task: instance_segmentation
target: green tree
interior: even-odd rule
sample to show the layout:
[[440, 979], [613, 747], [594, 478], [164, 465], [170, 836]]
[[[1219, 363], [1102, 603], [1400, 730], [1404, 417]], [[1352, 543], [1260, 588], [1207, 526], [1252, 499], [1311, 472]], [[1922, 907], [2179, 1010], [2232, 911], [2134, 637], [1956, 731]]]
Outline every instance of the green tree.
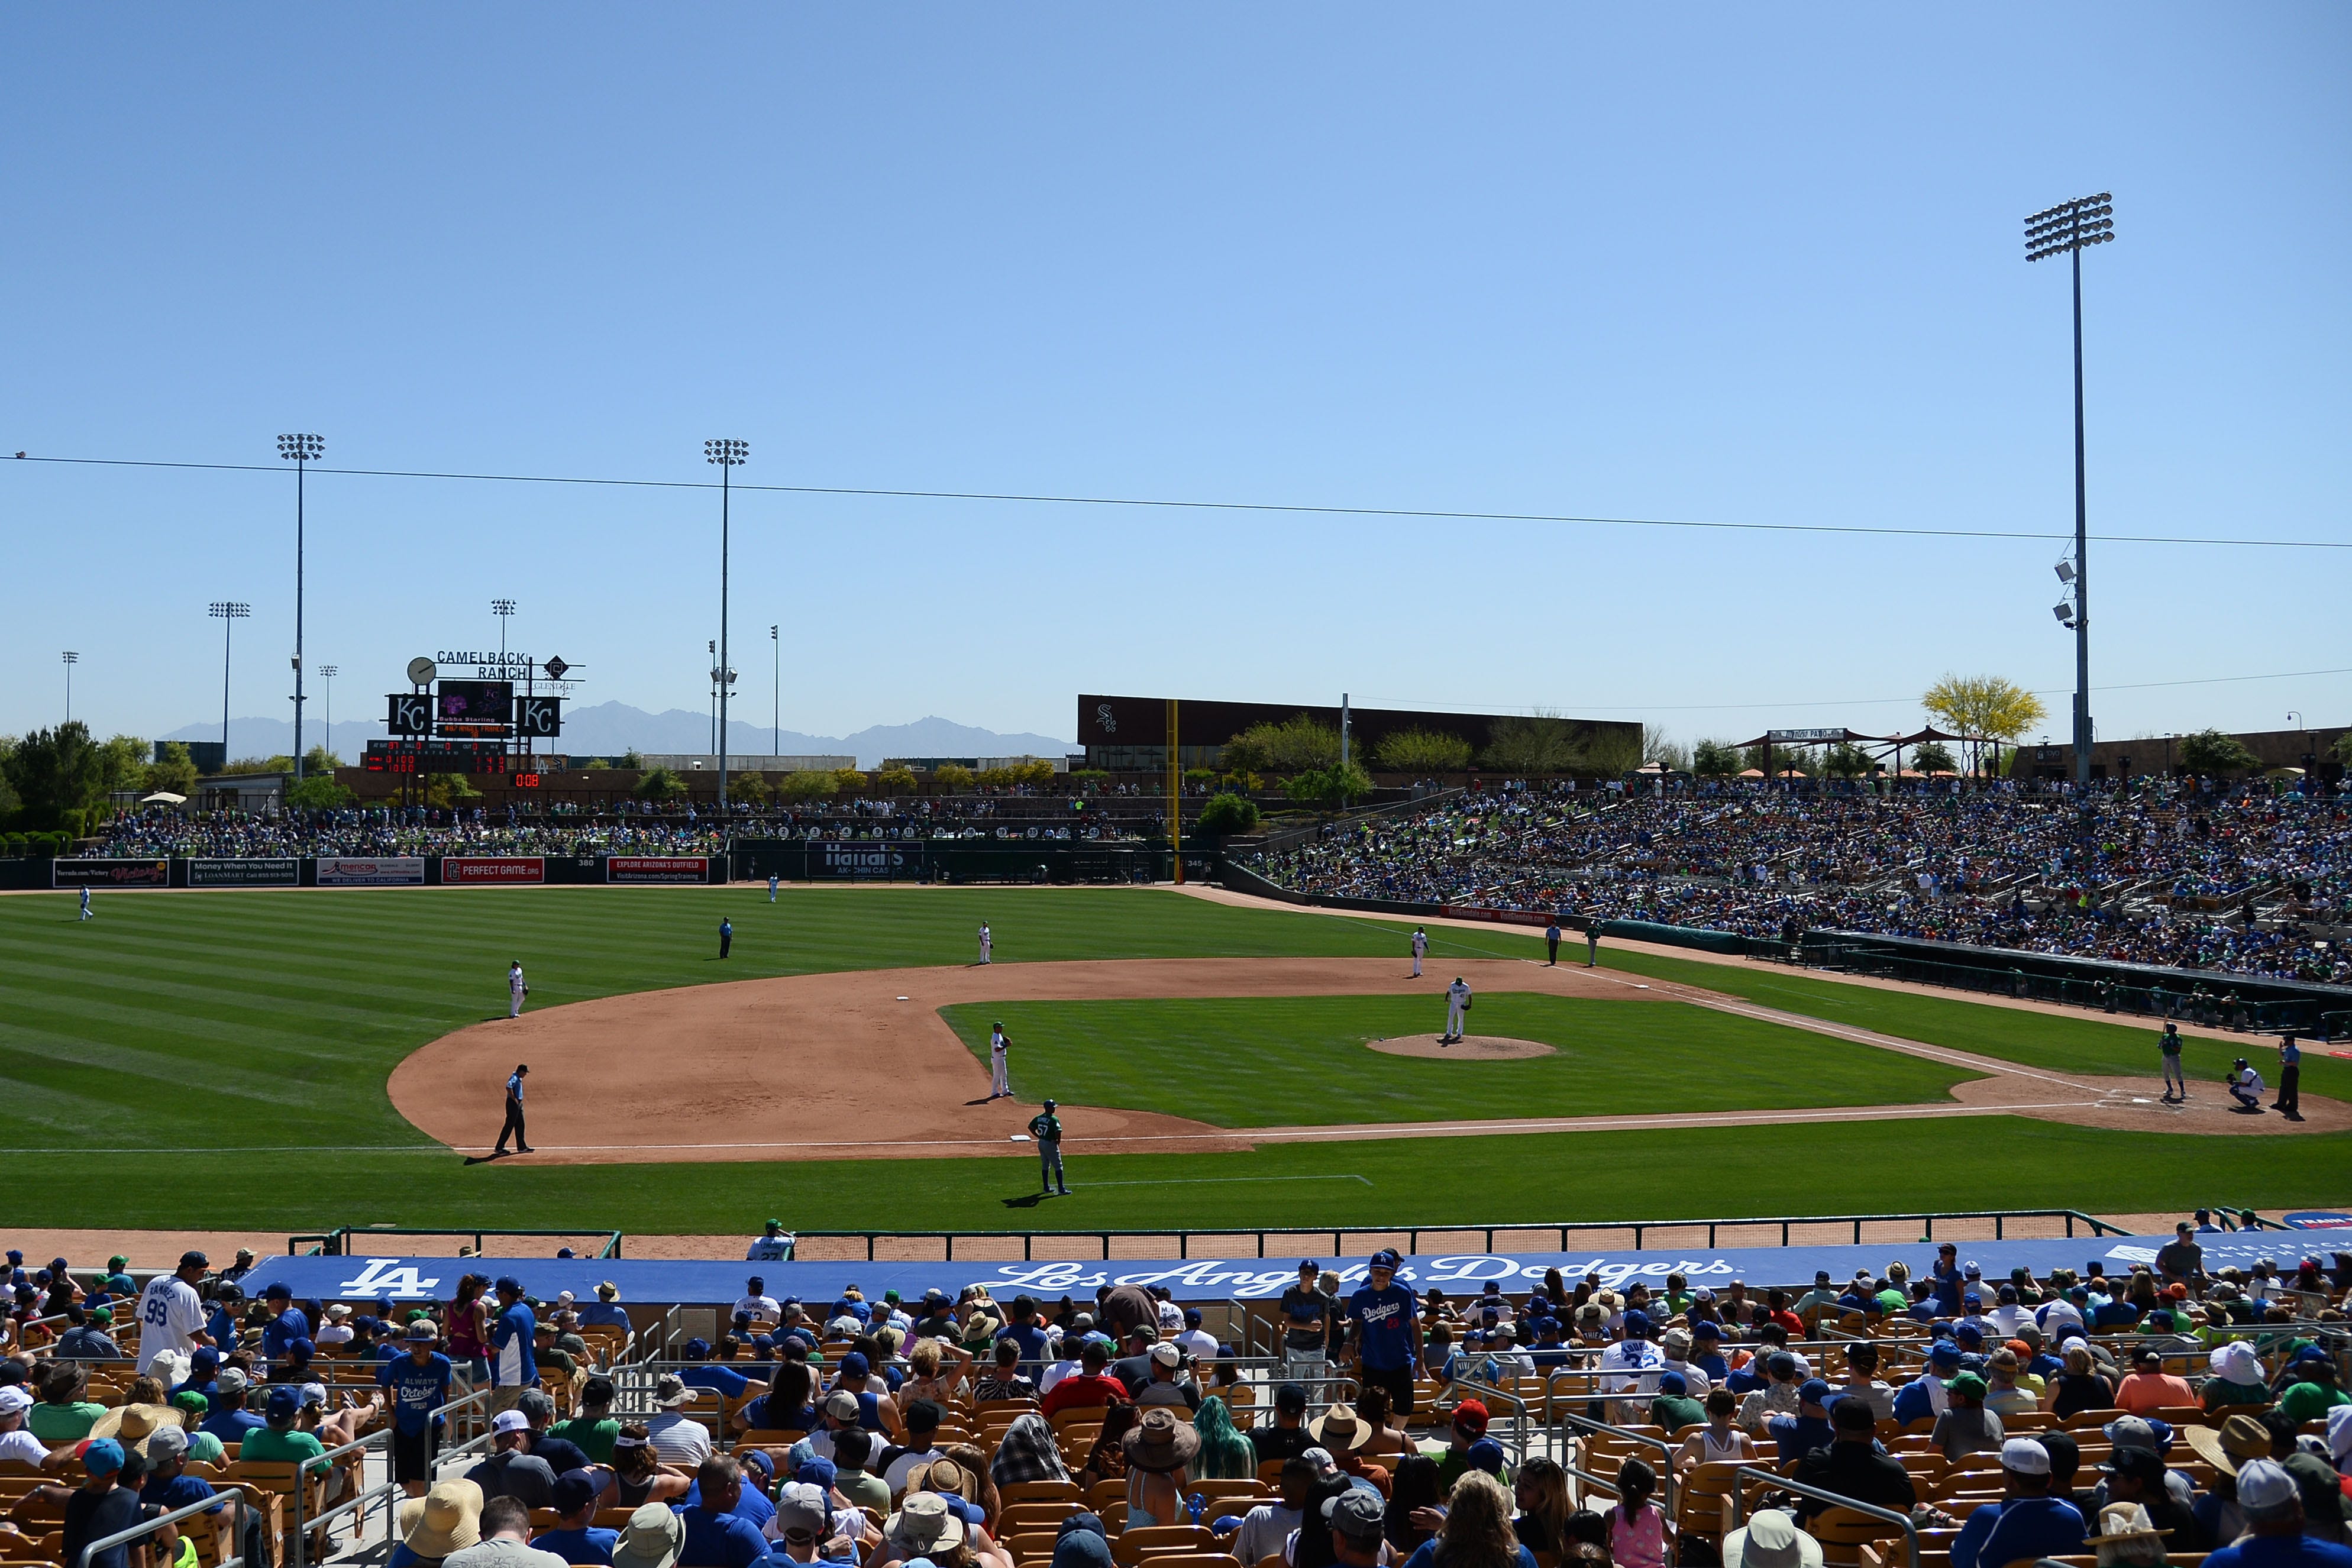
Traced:
[[638, 780], [633, 793], [637, 800], [656, 803], [673, 801], [685, 796], [688, 792], [686, 781], [667, 767], [656, 767], [646, 770]]
[[[285, 792], [285, 804], [291, 810], [322, 810], [338, 809], [351, 805], [355, 798], [352, 791], [339, 782], [328, 772], [311, 773], [289, 786]], [[467, 785], [467, 794], [479, 795]]]
[[1337, 763], [1339, 750], [1338, 731], [1301, 712], [1290, 720], [1255, 724], [1232, 737], [1222, 749], [1221, 763], [1228, 770], [1289, 773], [1322, 768]]
[[602, 757], [590, 757], [583, 766], [583, 771], [603, 771], [611, 770], [613, 765]]
[[1326, 813], [1345, 809], [1349, 803], [1369, 794], [1373, 787], [1369, 774], [1353, 761], [1345, 764], [1334, 763], [1328, 768], [1309, 770], [1296, 775], [1285, 783], [1286, 793], [1290, 799]]
[[2246, 771], [2261, 766], [2255, 755], [2234, 737], [2212, 727], [2186, 736], [2180, 743], [2180, 758], [2191, 774], [2203, 776]]
[[1872, 759], [1863, 748], [1851, 742], [1842, 741], [1829, 747], [1822, 759], [1822, 769], [1831, 777], [1847, 779], [1859, 777], [1871, 772]]
[[1259, 810], [1254, 801], [1232, 792], [1222, 792], [1211, 797], [1203, 805], [1195, 821], [1196, 831], [1204, 835], [1219, 837], [1249, 831], [1256, 826], [1260, 819]]
[[147, 741], [127, 735], [116, 735], [99, 747], [104, 777], [103, 789], [108, 792], [138, 790], [142, 787], [152, 748]]
[[759, 773], [745, 771], [737, 774], [730, 782], [730, 801], [762, 807], [771, 800], [771, 790], [764, 778]]
[[23, 737], [5, 758], [6, 777], [34, 827], [78, 831], [84, 813], [102, 806], [107, 789], [107, 762], [100, 747], [93, 742], [86, 726], [70, 720], [53, 730], [36, 730]]
[[425, 800], [428, 805], [446, 809], [458, 807], [468, 801], [481, 799], [481, 791], [475, 787], [467, 774], [444, 772], [425, 775], [424, 779]]
[[142, 783], [145, 792], [167, 791], [185, 796], [192, 796], [196, 787], [198, 774], [188, 747], [184, 742], [164, 742], [162, 758], [145, 767]]
[[[1966, 677], [1948, 674], [1922, 695], [1922, 709], [1973, 742], [1989, 737], [2010, 742], [2043, 720], [2047, 710], [2039, 697], [2006, 678], [1995, 675]], [[1981, 753], [1983, 747], [1971, 743], [1971, 753]]]
[[877, 776], [877, 782], [886, 792], [894, 793], [911, 791], [918, 788], [918, 780], [912, 769], [898, 762], [882, 768]]
[[315, 773], [325, 774], [349, 765], [341, 757], [333, 753], [325, 745], [315, 745], [304, 753], [303, 765], [305, 775]]
[[1691, 758], [1692, 771], [1702, 778], [1720, 778], [1734, 776], [1741, 769], [1743, 763], [1738, 748], [1733, 745], [1715, 739], [1701, 739], [1693, 745]]
[[646, 766], [642, 756], [635, 748], [632, 747], [625, 752], [619, 764], [620, 768], [630, 770], [643, 770]]
[[1669, 733], [1661, 728], [1644, 726], [1642, 733], [1641, 754], [1643, 765], [1656, 764], [1669, 772], [1685, 773], [1692, 771], [1692, 755], [1690, 750], [1673, 739]]
[[831, 769], [807, 769], [790, 772], [781, 780], [775, 793], [776, 799], [794, 803], [804, 803], [831, 798], [838, 789], [838, 778]]
[[1622, 727], [1597, 731], [1584, 745], [1578, 765], [1598, 778], [1619, 778], [1630, 773], [1643, 763], [1644, 753], [1643, 738], [1641, 732], [1628, 733]]
[[940, 765], [933, 772], [934, 779], [943, 788], [951, 791], [967, 791], [974, 786], [975, 775], [971, 769], [957, 763], [948, 762]]
[[1467, 770], [1475, 752], [1471, 742], [1457, 734], [1441, 730], [1415, 728], [1393, 731], [1381, 738], [1372, 749], [1372, 760], [1384, 771], [1404, 773], [1451, 773]]
[[2340, 735], [2330, 748], [2332, 753], [2340, 764], [2352, 768], [2352, 729], [2347, 729], [2344, 734]]
[[855, 768], [845, 768], [836, 771], [834, 776], [837, 791], [844, 794], [853, 794], [864, 791], [868, 782], [866, 774]]
[[1958, 765], [1948, 748], [1938, 741], [1927, 741], [1913, 749], [1910, 766], [1921, 774], [1957, 773]]
[[1490, 768], [1518, 774], [1542, 774], [1574, 771], [1583, 759], [1576, 727], [1556, 715], [1541, 714], [1525, 717], [1513, 716], [1496, 719], [1490, 728], [1489, 740], [1482, 763]]

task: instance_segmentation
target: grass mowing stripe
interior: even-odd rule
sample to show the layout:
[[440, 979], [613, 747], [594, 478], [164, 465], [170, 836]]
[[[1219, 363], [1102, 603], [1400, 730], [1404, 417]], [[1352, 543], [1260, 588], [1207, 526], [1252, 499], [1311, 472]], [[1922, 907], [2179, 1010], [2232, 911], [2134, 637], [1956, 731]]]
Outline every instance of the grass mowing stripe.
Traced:
[[[982, 1062], [992, 1022], [1006, 1023], [1015, 1091], [1073, 1103], [1173, 1112], [1223, 1127], [1610, 1114], [1664, 1106], [1692, 1113], [1943, 1102], [1967, 1070], [1788, 1026], [1671, 1001], [1573, 998], [1488, 989], [1476, 999], [1475, 1032], [1552, 1045], [1553, 1053], [1513, 1061], [1402, 1056], [1368, 1050], [1366, 1040], [1432, 1034], [1444, 1014], [1424, 996], [1328, 996], [954, 1004], [939, 1011]], [[1172, 1081], [1210, 1086], [1171, 1100]]]

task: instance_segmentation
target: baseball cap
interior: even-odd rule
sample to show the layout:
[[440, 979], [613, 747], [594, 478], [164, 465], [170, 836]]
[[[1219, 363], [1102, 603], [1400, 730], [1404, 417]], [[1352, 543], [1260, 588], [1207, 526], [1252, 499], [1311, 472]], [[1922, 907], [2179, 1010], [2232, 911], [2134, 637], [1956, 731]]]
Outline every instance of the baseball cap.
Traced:
[[699, 1337], [693, 1337], [687, 1341], [681, 1349], [684, 1359], [701, 1360], [709, 1356], [711, 1347], [709, 1340]]
[[1452, 1416], [1452, 1424], [1456, 1429], [1479, 1434], [1486, 1433], [1489, 1424], [1489, 1413], [1483, 1402], [1475, 1399], [1465, 1399], [1455, 1406]]
[[300, 1389], [292, 1385], [276, 1385], [269, 1389], [267, 1401], [267, 1415], [273, 1420], [288, 1420], [296, 1416], [301, 1407], [302, 1396]]
[[1799, 1387], [1800, 1403], [1822, 1405], [1831, 1393], [1831, 1385], [1824, 1379], [1814, 1377], [1807, 1380]]
[[492, 1428], [495, 1433], [527, 1431], [530, 1426], [529, 1419], [518, 1409], [509, 1409], [499, 1413], [493, 1418]]
[[1947, 1386], [1952, 1395], [1973, 1399], [1981, 1399], [1986, 1396], [1988, 1386], [1982, 1378], [1972, 1372], [1961, 1372], [1948, 1380]]
[[405, 1332], [405, 1339], [411, 1342], [432, 1343], [437, 1342], [438, 1333], [435, 1324], [428, 1319], [420, 1318], [410, 1322]]
[[1957, 1344], [1948, 1341], [1937, 1341], [1931, 1347], [1928, 1354], [1929, 1362], [1938, 1364], [1958, 1365], [1961, 1354]]
[[1661, 1375], [1658, 1385], [1658, 1391], [1661, 1396], [1679, 1397], [1687, 1395], [1688, 1384], [1683, 1375], [1675, 1372], [1667, 1372]]
[[1491, 1438], [1483, 1437], [1469, 1445], [1465, 1454], [1465, 1462], [1470, 1469], [1482, 1470], [1499, 1478], [1505, 1462], [1504, 1451], [1499, 1444]]
[[516, 1277], [506, 1275], [499, 1278], [495, 1282], [494, 1289], [498, 1291], [515, 1294], [519, 1296], [524, 1294], [524, 1288]]
[[244, 1392], [249, 1385], [249, 1380], [243, 1369], [234, 1366], [226, 1366], [219, 1369], [215, 1378], [215, 1385], [223, 1395]]
[[16, 1414], [29, 1409], [33, 1403], [31, 1396], [21, 1385], [11, 1385], [0, 1388], [0, 1415]]
[[2242, 1506], [2251, 1511], [2264, 1512], [2279, 1509], [2301, 1495], [2294, 1480], [2282, 1466], [2268, 1458], [2259, 1458], [2245, 1463], [2238, 1470], [2236, 1479], [2237, 1497]]
[[836, 1419], [854, 1421], [860, 1416], [860, 1403], [856, 1394], [845, 1389], [836, 1389], [826, 1400], [824, 1413]]
[[1303, 1385], [1296, 1383], [1286, 1383], [1277, 1386], [1274, 1396], [1274, 1405], [1277, 1410], [1297, 1413], [1303, 1412], [1307, 1406], [1307, 1392]]
[[290, 1300], [292, 1294], [289, 1288], [281, 1281], [272, 1281], [265, 1286], [262, 1294], [265, 1301]]
[[1402, 1262], [1401, 1255], [1394, 1249], [1381, 1249], [1371, 1255], [1368, 1262], [1368, 1268], [1393, 1270], [1399, 1268]]
[[2024, 1475], [2047, 1475], [2052, 1472], [2049, 1453], [2040, 1442], [2027, 1438], [2007, 1438], [2000, 1450], [2000, 1463], [2003, 1469]]
[[830, 1512], [824, 1492], [814, 1485], [793, 1482], [782, 1487], [777, 1502], [776, 1516], [778, 1527], [784, 1531], [814, 1536], [822, 1534], [830, 1522]]
[[795, 1480], [823, 1492], [830, 1490], [838, 1481], [838, 1469], [833, 1460], [813, 1456], [803, 1461], [793, 1473]]
[[101, 1437], [86, 1444], [81, 1458], [86, 1470], [91, 1476], [111, 1475], [121, 1469], [124, 1460], [124, 1451], [121, 1443], [113, 1437]]
[[1365, 1542], [1378, 1540], [1383, 1530], [1383, 1505], [1379, 1494], [1352, 1485], [1343, 1493], [1324, 1502], [1321, 1511], [1324, 1518], [1334, 1529], [1352, 1541]]
[[151, 1464], [160, 1464], [185, 1454], [188, 1449], [188, 1438], [184, 1427], [174, 1425], [165, 1425], [156, 1428], [146, 1439], [146, 1454]]
[[571, 1515], [590, 1504], [599, 1493], [583, 1471], [568, 1471], [557, 1479], [551, 1490], [551, 1503], [559, 1515]]
[[199, 1267], [210, 1267], [207, 1256], [204, 1251], [196, 1249], [188, 1249], [182, 1254], [179, 1262], [180, 1268]]
[[1159, 1365], [1172, 1368], [1181, 1366], [1182, 1360], [1182, 1353], [1180, 1347], [1170, 1342], [1162, 1342], [1154, 1345], [1150, 1352], [1150, 1359]]

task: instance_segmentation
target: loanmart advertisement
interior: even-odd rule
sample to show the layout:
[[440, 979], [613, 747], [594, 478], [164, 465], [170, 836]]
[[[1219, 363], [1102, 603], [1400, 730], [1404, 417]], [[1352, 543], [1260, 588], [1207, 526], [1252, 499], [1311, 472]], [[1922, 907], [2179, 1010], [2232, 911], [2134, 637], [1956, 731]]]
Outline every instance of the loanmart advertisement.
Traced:
[[[1165, 1285], [1178, 1301], [1273, 1301], [1296, 1279], [1296, 1255], [1269, 1252], [1265, 1258], [986, 1263], [801, 1261], [762, 1264], [760, 1270], [769, 1291], [813, 1301], [835, 1299], [853, 1282], [874, 1297], [891, 1288], [910, 1301], [934, 1286], [950, 1293], [977, 1281], [1001, 1300], [1023, 1291], [1040, 1297], [1087, 1296], [1104, 1284]], [[1515, 1297], [1539, 1287], [1547, 1270], [1556, 1268], [1571, 1282], [1591, 1276], [1616, 1289], [1637, 1280], [1660, 1286], [1669, 1273], [1681, 1272], [1695, 1285], [1721, 1286], [1738, 1280], [1759, 1289], [1808, 1284], [1821, 1270], [1842, 1281], [1864, 1267], [1880, 1274], [1897, 1257], [1923, 1279], [1937, 1258], [1933, 1243], [1726, 1249], [1415, 1254], [1405, 1258], [1395, 1278], [1416, 1291], [1436, 1286], [1454, 1295], [1475, 1294], [1490, 1280]], [[499, 1268], [519, 1279], [529, 1294], [548, 1300], [567, 1290], [584, 1300], [603, 1280], [614, 1282], [624, 1302], [727, 1303], [740, 1295], [745, 1265], [739, 1262], [500, 1258]], [[466, 1266], [460, 1259], [410, 1256], [308, 1257], [267, 1259], [253, 1270], [253, 1280], [286, 1283], [299, 1299], [445, 1299]], [[2021, 1264], [2044, 1278], [2054, 1269], [2101, 1261], [2116, 1275], [2152, 1260], [2169, 1237], [2110, 1237], [1963, 1241], [1962, 1258], [1997, 1280]], [[2218, 1234], [2206, 1236], [2206, 1267], [2253, 1262], [2266, 1244]], [[1348, 1291], [1365, 1281], [1370, 1259], [1361, 1255], [1328, 1260]]]
[[443, 885], [520, 885], [543, 883], [545, 880], [544, 857], [444, 857], [440, 862], [440, 881]]
[[709, 857], [612, 856], [605, 860], [605, 879], [608, 883], [700, 883], [709, 881]]
[[191, 858], [185, 862], [188, 887], [289, 886], [299, 885], [299, 861], [294, 857], [220, 859]]
[[108, 858], [56, 859], [52, 863], [53, 886], [59, 888], [164, 887], [169, 886], [169, 862], [165, 861]]
[[422, 885], [426, 878], [426, 861], [420, 857], [339, 858], [320, 857], [316, 862], [316, 881], [320, 886]]

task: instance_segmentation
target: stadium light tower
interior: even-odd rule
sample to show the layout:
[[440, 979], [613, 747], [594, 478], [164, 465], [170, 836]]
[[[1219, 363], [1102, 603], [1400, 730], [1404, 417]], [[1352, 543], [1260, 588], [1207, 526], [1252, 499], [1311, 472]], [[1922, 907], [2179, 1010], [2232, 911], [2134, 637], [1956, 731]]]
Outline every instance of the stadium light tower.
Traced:
[[2074, 631], [2076, 642], [2077, 681], [2073, 718], [2076, 783], [2088, 785], [2094, 728], [2089, 708], [2089, 664], [2086, 578], [2086, 509], [2082, 322], [2081, 254], [2087, 247], [2114, 241], [2112, 195], [2103, 193], [2038, 212], [2025, 220], [2027, 259], [2032, 262], [2063, 254], [2071, 256], [2073, 276], [2076, 519], [2071, 575], [2061, 567], [2060, 577], [2071, 584], [2071, 604], [2058, 606], [2058, 620]]
[[516, 613], [517, 604], [512, 599], [496, 598], [490, 601], [491, 612], [499, 618], [500, 626], [500, 646], [499, 678], [506, 679], [508, 622]]
[[75, 651], [63, 651], [62, 661], [66, 670], [66, 703], [65, 722], [69, 724], [71, 720], [71, 681], [73, 666], [79, 662], [79, 653]]
[[279, 456], [296, 463], [298, 480], [297, 622], [295, 648], [292, 660], [295, 679], [293, 768], [295, 781], [299, 783], [303, 776], [302, 717], [304, 698], [302, 689], [304, 522], [304, 492], [307, 464], [323, 455], [323, 439], [315, 434], [293, 434], [278, 436]]
[[706, 460], [722, 467], [721, 624], [715, 676], [718, 691], [717, 727], [718, 802], [722, 814], [728, 807], [727, 747], [728, 699], [733, 677], [728, 641], [730, 510], [732, 466], [742, 465], [748, 458], [748, 442], [732, 439], [706, 440]]
[[324, 746], [327, 752], [332, 757], [331, 694], [331, 679], [340, 673], [340, 665], [327, 663], [318, 667], [318, 673], [325, 683], [325, 734]]
[[772, 623], [772, 758], [780, 751], [780, 624]]
[[208, 608], [208, 615], [224, 620], [224, 693], [222, 740], [225, 762], [226, 758], [230, 706], [230, 643], [235, 621], [250, 616], [250, 605], [240, 601], [213, 601]]

